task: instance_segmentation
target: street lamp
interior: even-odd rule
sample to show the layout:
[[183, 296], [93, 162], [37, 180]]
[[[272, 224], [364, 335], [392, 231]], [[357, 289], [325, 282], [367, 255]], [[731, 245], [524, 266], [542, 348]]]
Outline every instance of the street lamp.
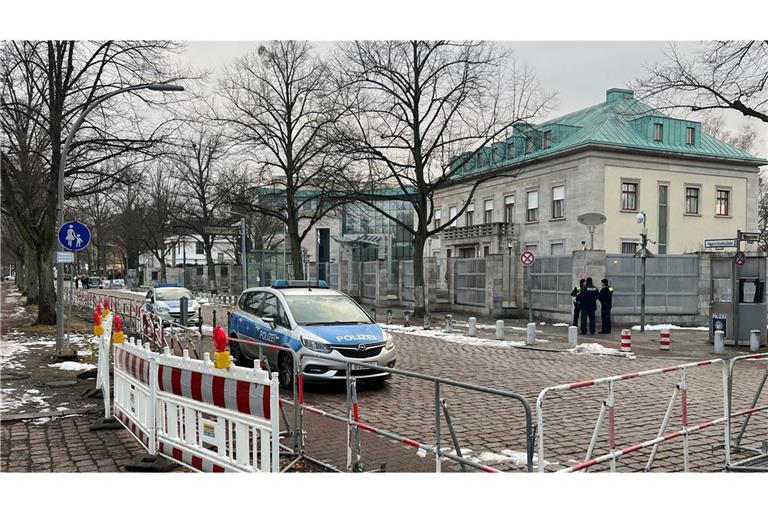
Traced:
[[[120, 94], [145, 89], [163, 92], [177, 92], [184, 91], [184, 86], [164, 83], [154, 83], [125, 87], [105, 94], [93, 100], [83, 111], [74, 123], [68, 134], [61, 152], [58, 173], [58, 189], [57, 218], [58, 226], [62, 226], [64, 222], [64, 183], [65, 167], [69, 149], [75, 134], [82, 124], [89, 113], [98, 105], [104, 101]], [[63, 310], [64, 264], [56, 262], [57, 271], [56, 332], [56, 346], [57, 354], [62, 355], [65, 341], [63, 330]]]
[[648, 216], [642, 211], [637, 214], [636, 220], [638, 224], [642, 224], [641, 237], [641, 255], [640, 253], [642, 270], [641, 285], [641, 324], [640, 328], [641, 332], [645, 332], [645, 312], [646, 290], [646, 269], [647, 247], [648, 242], [646, 221]]
[[241, 237], [241, 255], [240, 260], [242, 269], [243, 289], [244, 290], [248, 288], [248, 269], [247, 264], [246, 241], [246, 230], [245, 225], [246, 215], [238, 212], [230, 211], [229, 213], [240, 217]]

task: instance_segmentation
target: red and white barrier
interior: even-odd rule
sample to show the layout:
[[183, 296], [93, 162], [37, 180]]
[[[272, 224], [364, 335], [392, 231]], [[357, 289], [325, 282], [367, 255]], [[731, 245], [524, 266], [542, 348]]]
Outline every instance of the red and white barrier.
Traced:
[[671, 350], [671, 343], [670, 330], [666, 328], [660, 331], [660, 350]]
[[627, 352], [631, 352], [631, 330], [627, 329], [623, 329], [621, 332], [621, 340], [620, 351]]

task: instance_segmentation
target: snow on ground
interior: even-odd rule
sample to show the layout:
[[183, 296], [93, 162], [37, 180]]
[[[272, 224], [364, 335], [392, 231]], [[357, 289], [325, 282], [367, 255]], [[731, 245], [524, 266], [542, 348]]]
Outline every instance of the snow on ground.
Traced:
[[[524, 452], [516, 451], [509, 449], [504, 449], [499, 452], [483, 451], [476, 456], [470, 454], [474, 453], [472, 449], [466, 448], [461, 448], [462, 457], [470, 461], [480, 464], [489, 465], [487, 464], [510, 463], [517, 466], [525, 466], [527, 463], [527, 454]], [[534, 467], [538, 467], [538, 456], [534, 452], [532, 462]], [[445, 452], [456, 457], [456, 451], [452, 449]], [[552, 464], [544, 459], [544, 466]], [[450, 460], [446, 458], [442, 460]], [[554, 464], [558, 464], [556, 461]]]
[[563, 323], [556, 323], [552, 325], [554, 326], [552, 327], [569, 327], [570, 325], [571, 324]]
[[[707, 331], [710, 329], [707, 327], [683, 327], [671, 324], [656, 324], [658, 325], [645, 324], [645, 331], [659, 331], [663, 329], [678, 330], [688, 330]], [[637, 325], [632, 327], [632, 331], [639, 331], [641, 328], [641, 326]]]
[[38, 389], [20, 389], [12, 387], [3, 387], [0, 390], [0, 412], [11, 412], [19, 410], [24, 407], [30, 405], [36, 410], [45, 411], [50, 410], [50, 405], [46, 400], [52, 397], [49, 395], [42, 395]]
[[379, 324], [383, 329], [393, 332], [397, 332], [438, 339], [445, 341], [469, 345], [474, 345], [505, 348], [525, 346], [525, 341], [497, 340], [492, 340], [453, 333], [447, 333], [440, 329], [435, 329], [425, 330], [421, 328], [413, 327], [407, 327], [397, 324]]
[[623, 352], [617, 349], [606, 347], [598, 343], [581, 343], [575, 348], [566, 350], [569, 352], [575, 354], [588, 354], [601, 355], [623, 356], [631, 359], [635, 359], [635, 355], [630, 352]]
[[[1, 337], [0, 344], [0, 370], [11, 370], [23, 368], [19, 357], [27, 353], [33, 348], [47, 348], [55, 346], [55, 337], [52, 335], [48, 336], [32, 335], [14, 329]], [[91, 341], [83, 336], [75, 334], [70, 334], [69, 340], [71, 345], [93, 351]]]
[[[495, 324], [485, 324], [477, 323], [476, 328], [480, 330], [495, 330], [496, 328]], [[522, 327], [507, 325], [505, 325], [505, 329], [509, 329], [514, 330], [527, 332], [527, 327]], [[455, 320], [452, 322], [454, 326], [467, 326], [468, 324], [466, 321]], [[540, 333], [545, 332], [540, 330], [536, 330], [535, 332]]]
[[65, 361], [63, 362], [55, 363], [47, 365], [50, 367], [58, 368], [62, 370], [73, 371], [83, 371], [90, 370], [96, 368], [96, 365], [91, 364], [87, 363], [82, 363], [75, 361]]

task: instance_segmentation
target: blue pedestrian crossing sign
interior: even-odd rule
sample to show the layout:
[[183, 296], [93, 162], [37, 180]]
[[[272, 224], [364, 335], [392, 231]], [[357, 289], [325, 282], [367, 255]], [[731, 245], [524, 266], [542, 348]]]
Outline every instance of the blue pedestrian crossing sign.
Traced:
[[90, 244], [91, 235], [87, 226], [77, 221], [67, 221], [58, 229], [58, 239], [61, 245], [66, 249], [70, 251], [79, 251], [84, 249]]

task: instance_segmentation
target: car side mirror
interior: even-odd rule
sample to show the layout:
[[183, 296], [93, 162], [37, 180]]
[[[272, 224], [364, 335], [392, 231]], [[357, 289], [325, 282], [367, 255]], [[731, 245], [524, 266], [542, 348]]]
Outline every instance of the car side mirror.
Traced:
[[262, 320], [270, 326], [270, 328], [274, 329], [275, 325], [275, 318], [272, 316], [264, 316], [263, 315]]

